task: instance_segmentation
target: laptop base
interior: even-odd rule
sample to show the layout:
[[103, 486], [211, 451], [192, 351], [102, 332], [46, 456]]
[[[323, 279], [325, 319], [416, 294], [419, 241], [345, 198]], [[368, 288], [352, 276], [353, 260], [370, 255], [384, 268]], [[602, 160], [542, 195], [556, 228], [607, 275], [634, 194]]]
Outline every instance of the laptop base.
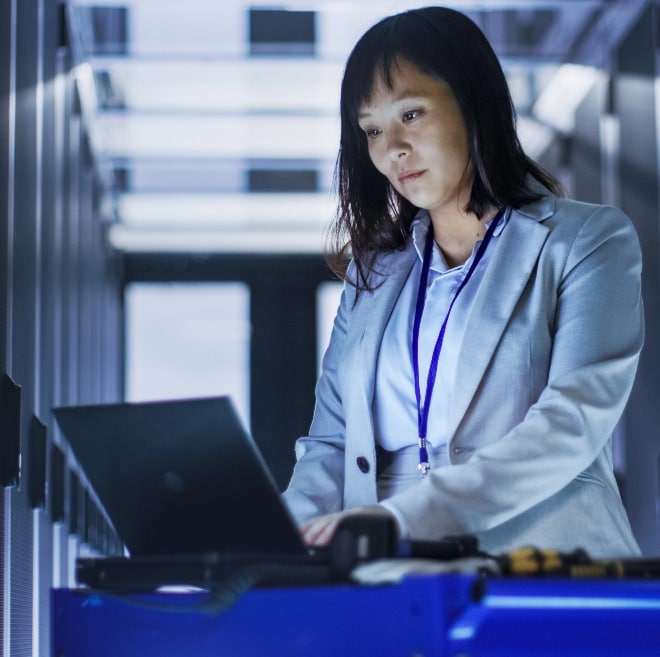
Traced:
[[198, 555], [144, 556], [89, 558], [78, 558], [76, 562], [76, 579], [79, 584], [88, 586], [93, 589], [117, 592], [147, 592], [168, 587], [192, 587], [207, 590], [243, 583], [249, 588], [256, 586], [300, 586], [319, 585], [336, 582], [341, 579], [324, 554], [298, 556], [294, 555], [233, 554], [210, 552]]

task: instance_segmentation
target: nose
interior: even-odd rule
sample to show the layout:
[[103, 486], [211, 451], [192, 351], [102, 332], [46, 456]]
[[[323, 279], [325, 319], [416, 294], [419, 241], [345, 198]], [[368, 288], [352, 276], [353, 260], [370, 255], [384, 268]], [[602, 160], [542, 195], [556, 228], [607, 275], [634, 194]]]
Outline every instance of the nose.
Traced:
[[391, 134], [388, 143], [388, 152], [390, 159], [395, 161], [407, 156], [410, 152], [410, 145], [401, 132], [397, 130]]

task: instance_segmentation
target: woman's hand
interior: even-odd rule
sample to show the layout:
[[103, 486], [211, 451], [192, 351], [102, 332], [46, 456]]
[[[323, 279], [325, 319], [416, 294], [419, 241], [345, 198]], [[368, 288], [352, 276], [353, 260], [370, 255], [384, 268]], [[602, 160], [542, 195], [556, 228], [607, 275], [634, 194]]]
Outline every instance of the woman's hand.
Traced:
[[342, 519], [348, 516], [356, 515], [377, 516], [388, 517], [394, 522], [397, 533], [399, 532], [398, 524], [393, 514], [383, 506], [377, 505], [368, 505], [355, 507], [339, 512], [320, 516], [309, 521], [300, 527], [300, 532], [304, 542], [308, 545], [314, 547], [319, 547], [326, 546], [330, 541], [338, 525]]

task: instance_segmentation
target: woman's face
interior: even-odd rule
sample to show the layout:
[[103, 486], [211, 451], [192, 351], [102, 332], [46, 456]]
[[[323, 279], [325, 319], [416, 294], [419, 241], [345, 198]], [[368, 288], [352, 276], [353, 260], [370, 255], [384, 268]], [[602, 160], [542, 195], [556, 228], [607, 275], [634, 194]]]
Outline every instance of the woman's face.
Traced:
[[391, 73], [391, 89], [382, 79], [377, 83], [371, 99], [359, 108], [359, 125], [366, 135], [370, 157], [374, 165], [400, 194], [414, 205], [428, 210], [432, 217], [462, 212], [469, 200], [473, 176], [473, 169], [470, 161], [467, 130], [458, 104], [449, 88], [443, 81], [428, 76], [406, 61], [399, 61]]

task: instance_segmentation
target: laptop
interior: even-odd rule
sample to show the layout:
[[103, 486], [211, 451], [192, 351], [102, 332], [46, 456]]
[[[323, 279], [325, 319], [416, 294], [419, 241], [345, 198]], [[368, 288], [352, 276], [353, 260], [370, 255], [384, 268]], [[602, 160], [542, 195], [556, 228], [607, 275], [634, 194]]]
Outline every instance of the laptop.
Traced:
[[205, 398], [53, 408], [55, 418], [88, 480], [128, 552], [128, 557], [86, 557], [77, 559], [76, 575], [78, 582], [99, 589], [150, 590], [167, 585], [186, 585], [208, 587], [248, 568], [260, 570], [260, 579], [278, 582], [322, 582], [332, 578], [326, 552], [306, 548], [255, 443], [242, 424], [229, 396]]

